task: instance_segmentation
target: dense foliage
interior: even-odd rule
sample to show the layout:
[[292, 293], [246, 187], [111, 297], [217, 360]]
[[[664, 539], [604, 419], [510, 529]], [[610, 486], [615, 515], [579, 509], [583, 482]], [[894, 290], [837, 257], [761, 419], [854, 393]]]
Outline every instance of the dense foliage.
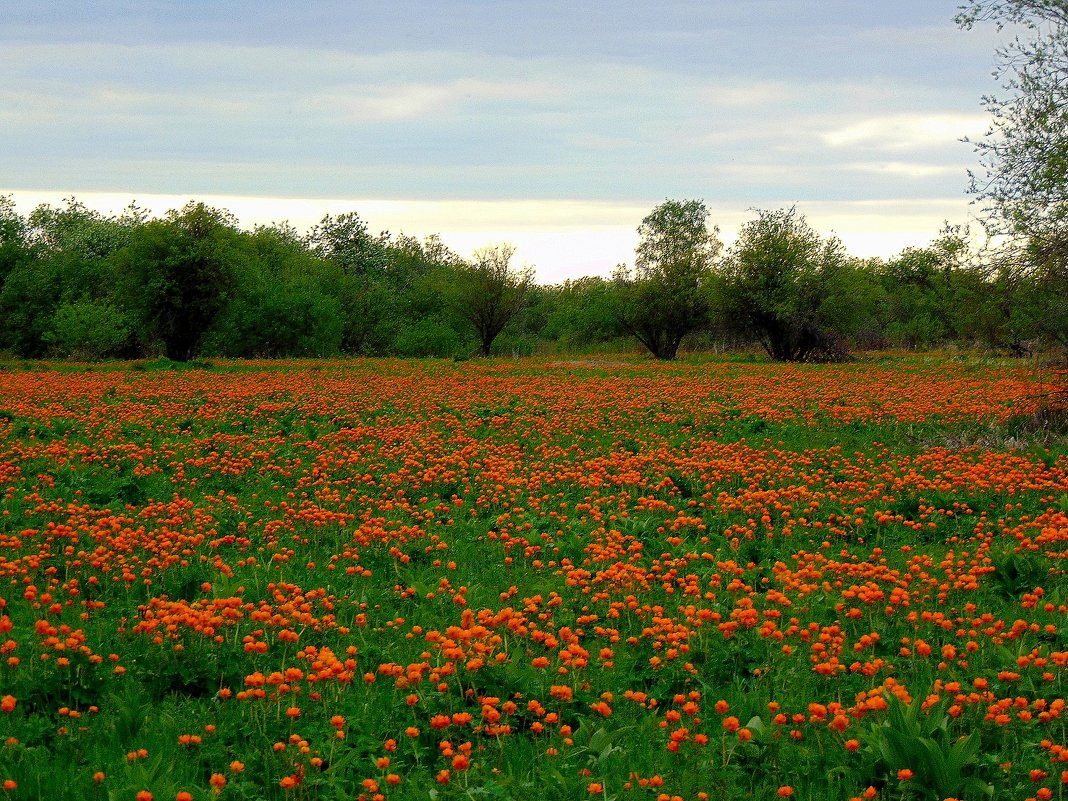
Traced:
[[907, 249], [888, 261], [852, 257], [836, 239], [823, 239], [795, 208], [757, 211], [733, 247], [724, 253], [702, 200], [665, 200], [642, 221], [635, 268], [619, 267], [611, 279], [587, 277], [552, 286], [535, 285], [529, 268], [513, 268], [510, 245], [489, 246], [465, 260], [434, 237], [372, 235], [356, 213], [326, 217], [306, 235], [285, 224], [242, 230], [228, 212], [194, 203], [154, 220], [134, 206], [117, 216], [102, 215], [71, 199], [63, 207], [41, 206], [23, 218], [8, 197], [0, 200], [0, 352], [23, 358], [124, 358], [163, 355], [178, 361], [198, 357], [321, 357], [339, 354], [463, 358], [474, 355], [629, 351], [642, 346], [659, 359], [673, 359], [680, 350], [764, 349], [773, 359], [791, 361], [838, 359], [856, 349], [925, 349], [955, 345], [1023, 355], [1048, 342], [1068, 347], [1068, 304], [1064, 304], [1065, 256], [1038, 243], [981, 254], [971, 251], [964, 231], [949, 226], [927, 247]]

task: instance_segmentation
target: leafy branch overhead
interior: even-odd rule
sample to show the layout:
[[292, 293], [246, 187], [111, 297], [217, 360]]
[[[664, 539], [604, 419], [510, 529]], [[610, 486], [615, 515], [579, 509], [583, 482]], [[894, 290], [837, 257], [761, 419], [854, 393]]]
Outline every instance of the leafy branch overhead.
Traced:
[[983, 171], [972, 175], [971, 189], [982, 206], [988, 232], [1006, 239], [995, 265], [1032, 296], [1034, 325], [1045, 336], [1068, 347], [1068, 305], [1063, 300], [1068, 294], [1068, 5], [1061, 0], [972, 0], [960, 9], [955, 21], [966, 30], [981, 22], [993, 23], [999, 31], [1012, 30], [1015, 35], [996, 50], [995, 76], [1000, 82], [1000, 92], [983, 97], [992, 122], [986, 136], [973, 143]]

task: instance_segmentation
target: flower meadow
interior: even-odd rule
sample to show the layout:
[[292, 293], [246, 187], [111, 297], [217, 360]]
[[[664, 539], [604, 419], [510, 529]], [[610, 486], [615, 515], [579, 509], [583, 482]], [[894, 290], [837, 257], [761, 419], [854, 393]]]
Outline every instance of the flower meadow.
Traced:
[[356, 361], [101, 365], [9, 365], [0, 383], [0, 797], [64, 799], [683, 799], [1064, 799], [1068, 785], [1065, 673], [1068, 651], [1068, 448], [1028, 427], [1064, 376], [1028, 364], [900, 355], [837, 365], [776, 365], [725, 359], [662, 363]]

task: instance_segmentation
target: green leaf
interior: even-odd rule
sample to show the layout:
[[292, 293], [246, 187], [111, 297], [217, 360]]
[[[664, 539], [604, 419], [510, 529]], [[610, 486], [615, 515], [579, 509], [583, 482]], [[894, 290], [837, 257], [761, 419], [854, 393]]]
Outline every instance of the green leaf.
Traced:
[[597, 729], [592, 735], [589, 742], [589, 747], [591, 751], [597, 752], [601, 752], [606, 746], [610, 745], [611, 736], [603, 727]]
[[893, 771], [905, 768], [913, 768], [920, 753], [920, 749], [917, 744], [918, 738], [909, 736], [901, 731], [891, 728], [886, 728], [882, 733], [880, 744], [880, 752], [888, 768]]
[[917, 742], [924, 753], [925, 757], [922, 765], [916, 765], [922, 779], [929, 781], [937, 791], [939, 796], [943, 798], [954, 794], [960, 775], [954, 777], [948, 767], [945, 755], [938, 744], [927, 738], [920, 738]]
[[892, 730], [914, 737], [920, 736], [920, 730], [916, 718], [916, 710], [919, 706], [914, 704], [912, 708], [905, 705], [903, 701], [895, 696], [890, 696], [889, 701], [889, 724]]
[[972, 777], [965, 780], [961, 786], [965, 795], [981, 795], [990, 798], [994, 797], [994, 786], [976, 778]]
[[980, 746], [980, 740], [973, 731], [973, 733], [960, 739], [951, 746], [949, 760], [952, 769], [958, 772], [963, 773], [965, 767], [974, 761], [979, 752]]

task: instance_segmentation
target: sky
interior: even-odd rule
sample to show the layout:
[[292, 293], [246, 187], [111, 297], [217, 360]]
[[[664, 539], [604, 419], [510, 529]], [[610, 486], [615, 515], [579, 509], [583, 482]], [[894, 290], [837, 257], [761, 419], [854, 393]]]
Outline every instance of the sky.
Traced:
[[372, 230], [437, 235], [464, 256], [479, 246], [506, 241], [517, 244], [516, 263], [531, 265], [542, 283], [611, 272], [618, 262], [631, 262], [641, 218], [666, 199], [702, 198], [727, 244], [756, 210], [795, 206], [823, 235], [838, 235], [855, 256], [887, 256], [934, 239], [945, 221], [966, 224], [975, 210], [967, 193], [969, 169], [979, 169], [973, 146], [960, 139], [981, 137], [990, 123], [980, 98], [998, 89], [991, 74], [998, 35], [992, 28], [961, 31], [954, 25], [955, 0], [647, 0], [394, 0], [385, 3], [356, 0], [6, 0], [0, 20], [0, 194], [11, 194], [21, 211], [73, 195], [90, 207], [117, 212], [134, 200], [158, 215], [193, 198], [232, 210], [244, 226], [284, 220], [305, 229], [327, 214], [356, 211]]

